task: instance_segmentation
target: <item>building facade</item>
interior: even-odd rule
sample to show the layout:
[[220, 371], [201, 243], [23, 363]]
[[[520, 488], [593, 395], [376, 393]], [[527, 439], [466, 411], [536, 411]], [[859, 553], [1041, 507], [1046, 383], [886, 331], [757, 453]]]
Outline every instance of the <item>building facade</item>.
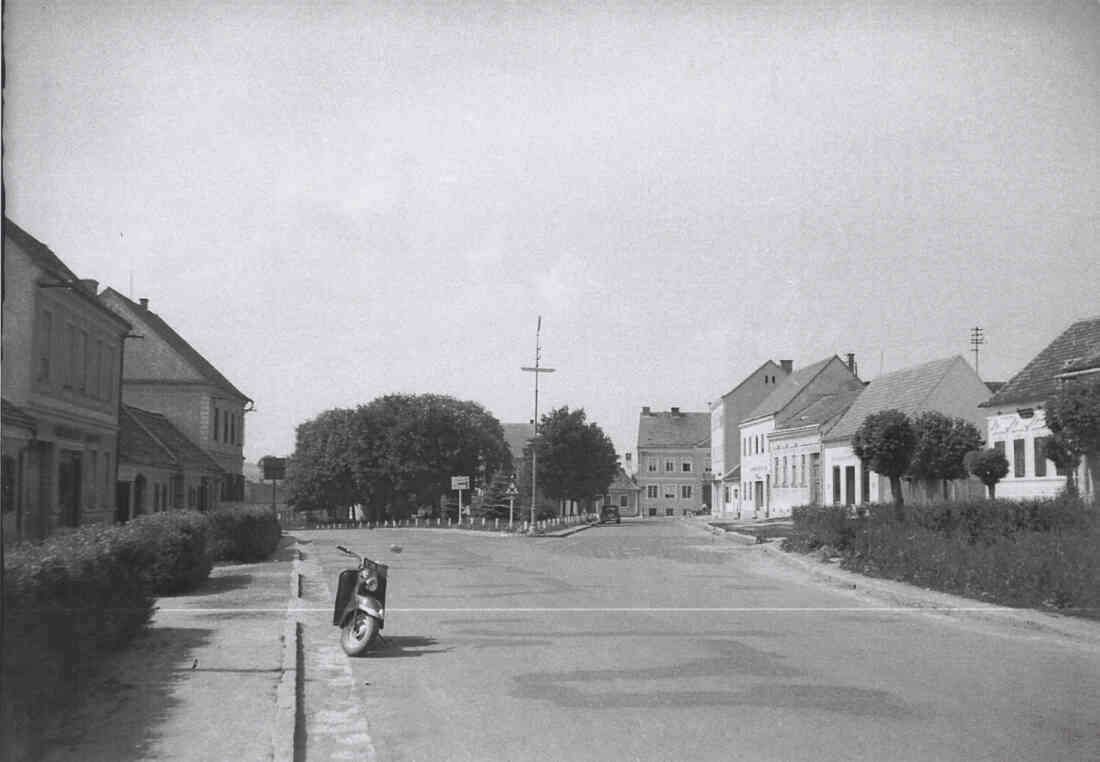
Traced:
[[621, 466], [603, 498], [603, 505], [612, 505], [618, 508], [621, 517], [635, 517], [640, 515], [639, 495], [642, 489]]
[[740, 422], [775, 389], [777, 385], [791, 373], [792, 361], [784, 360], [777, 364], [773, 361], [768, 360], [711, 406], [711, 465], [713, 512], [720, 514], [734, 513], [738, 510], [741, 489], [740, 468], [742, 439], [739, 428]]
[[97, 282], [79, 278], [45, 245], [5, 217], [3, 251], [2, 395], [3, 541], [42, 538], [61, 528], [112, 520], [114, 510], [122, 349], [131, 325], [97, 302]]
[[219, 501], [240, 501], [244, 499], [243, 448], [245, 437], [245, 414], [252, 409], [252, 401], [151, 309], [146, 298], [136, 303], [109, 287], [99, 296], [105, 305], [131, 323], [140, 339], [127, 342], [122, 385], [123, 402], [137, 408], [163, 415], [190, 440], [199, 446], [223, 471], [212, 487]]
[[[797, 454], [796, 466], [801, 466], [801, 457], [812, 445], [800, 442], [797, 449], [780, 456], [777, 447], [791, 448], [791, 440], [779, 437], [773, 439], [773, 434], [799, 411], [826, 397], [860, 390], [863, 386], [855, 371], [854, 359], [850, 354], [847, 363], [835, 355], [795, 371], [776, 387], [740, 424], [741, 448], [741, 501], [738, 516], [757, 519], [789, 514], [794, 493], [784, 492], [781, 499], [774, 494], [777, 489], [790, 490], [789, 475], [790, 459]], [[785, 471], [788, 475], [788, 487], [781, 487]]]
[[[1051, 435], [1044, 408], [1048, 400], [1057, 394], [1061, 385], [1094, 378], [1100, 374], [1100, 316], [1075, 322], [982, 405], [986, 414], [986, 429], [989, 446], [1001, 450], [1010, 464], [1008, 474], [996, 486], [997, 497], [1024, 498], [1053, 496], [1065, 487], [1068, 474], [1043, 455], [1044, 448]], [[1077, 486], [1083, 495], [1094, 495], [1096, 488], [1086, 465], [1083, 461], [1076, 471]]]
[[[888, 373], [872, 380], [834, 427], [823, 438], [823, 499], [831, 503], [852, 505], [870, 502], [885, 502], [894, 499], [888, 479], [865, 467], [852, 448], [852, 437], [868, 415], [892, 409], [898, 410], [912, 418], [926, 411], [934, 411], [971, 422], [981, 431], [983, 418], [979, 405], [989, 398], [989, 389], [963, 357], [955, 356]], [[953, 486], [953, 490], [970, 489], [968, 484]], [[902, 495], [907, 498], [920, 492]]]
[[683, 412], [677, 407], [672, 407], [669, 412], [654, 412], [648, 407], [644, 407], [640, 415], [637, 451], [638, 457], [638, 470], [635, 481], [640, 489], [639, 497], [640, 513], [643, 517], [674, 516], [690, 515], [709, 510], [711, 494], [710, 412]]

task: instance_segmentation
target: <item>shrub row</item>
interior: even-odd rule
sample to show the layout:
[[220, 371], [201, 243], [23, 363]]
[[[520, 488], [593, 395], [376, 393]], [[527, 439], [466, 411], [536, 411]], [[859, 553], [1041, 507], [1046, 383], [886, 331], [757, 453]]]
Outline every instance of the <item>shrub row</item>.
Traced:
[[1100, 618], [1100, 522], [1099, 514], [1073, 495], [1056, 498], [1021, 501], [989, 500], [907, 505], [868, 505], [855, 509], [843, 506], [804, 506], [793, 509], [793, 531], [782, 547], [804, 553], [826, 545], [841, 556], [844, 568], [1009, 605], [1072, 609]]
[[214, 559], [257, 560], [270, 556], [279, 543], [281, 528], [271, 512], [242, 507], [206, 514], [190, 511], [167, 512], [144, 516], [121, 526], [93, 525], [51, 537], [39, 543], [24, 543], [5, 549], [3, 597], [3, 694], [0, 735], [21, 747], [21, 756], [36, 756], [33, 746], [41, 720], [49, 714], [49, 709], [78, 686], [100, 653], [122, 647], [144, 628], [152, 615], [155, 596], [193, 590], [209, 577]]

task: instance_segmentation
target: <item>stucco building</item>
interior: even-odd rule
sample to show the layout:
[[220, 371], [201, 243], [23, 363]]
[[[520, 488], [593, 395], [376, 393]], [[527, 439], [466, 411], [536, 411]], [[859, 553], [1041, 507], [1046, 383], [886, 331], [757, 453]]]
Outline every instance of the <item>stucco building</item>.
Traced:
[[[887, 502], [893, 499], [889, 480], [865, 467], [852, 448], [852, 437], [866, 418], [874, 413], [895, 409], [913, 418], [925, 411], [935, 411], [950, 417], [959, 417], [974, 424], [980, 432], [984, 416], [979, 405], [989, 398], [989, 389], [963, 357], [955, 356], [895, 371], [872, 380], [839, 421], [823, 438], [823, 499], [828, 502], [851, 505], [870, 502]], [[964, 481], [952, 488], [966, 492], [957, 496], [969, 496], [970, 484]], [[906, 499], [921, 496], [905, 494]]]
[[44, 244], [6, 218], [3, 223], [2, 408], [2, 515], [4, 542], [45, 537], [58, 528], [112, 520], [115, 501], [120, 371], [124, 341], [131, 325], [98, 302], [96, 281], [79, 278]]
[[[1016, 498], [1052, 496], [1065, 486], [1067, 474], [1042, 454], [1051, 432], [1046, 423], [1044, 406], [1058, 391], [1061, 384], [1092, 378], [1100, 373], [1100, 316], [1074, 322], [982, 405], [986, 415], [986, 428], [989, 445], [1002, 451], [1009, 463], [1008, 475], [996, 485], [997, 497]], [[1078, 468], [1077, 483], [1082, 494], [1091, 495], [1096, 490], [1083, 462]]]
[[737, 513], [740, 503], [741, 488], [740, 471], [741, 449], [740, 422], [769, 395], [792, 372], [792, 360], [783, 360], [778, 364], [769, 359], [711, 406], [711, 470], [713, 505], [713, 512], [717, 514]]
[[643, 516], [676, 516], [695, 513], [710, 507], [711, 494], [710, 461], [710, 412], [683, 412], [677, 407], [673, 407], [667, 412], [655, 412], [644, 406], [640, 415], [637, 445], [638, 469], [635, 480], [640, 489], [640, 511]]
[[[854, 357], [849, 354], [847, 363], [834, 355], [792, 373], [740, 423], [741, 449], [741, 499], [739, 515], [743, 518], [767, 518], [778, 514], [780, 507], [788, 514], [791, 506], [788, 499], [777, 500], [772, 493], [782, 482], [783, 474], [789, 472], [791, 463], [782, 459], [792, 457], [793, 453], [781, 456], [771, 448], [782, 440], [769, 439], [780, 423], [822, 397], [861, 389], [863, 385], [855, 373]], [[794, 469], [800, 467], [803, 451], [799, 450]], [[798, 475], [797, 480], [800, 485], [802, 478]]]
[[99, 297], [104, 304], [133, 325], [133, 331], [142, 338], [126, 342], [122, 392], [124, 402], [140, 409], [161, 414], [189, 439], [197, 444], [224, 472], [211, 487], [219, 501], [239, 501], [244, 499], [243, 446], [245, 435], [245, 414], [252, 409], [252, 401], [151, 309], [147, 298], [134, 302], [109, 287]]

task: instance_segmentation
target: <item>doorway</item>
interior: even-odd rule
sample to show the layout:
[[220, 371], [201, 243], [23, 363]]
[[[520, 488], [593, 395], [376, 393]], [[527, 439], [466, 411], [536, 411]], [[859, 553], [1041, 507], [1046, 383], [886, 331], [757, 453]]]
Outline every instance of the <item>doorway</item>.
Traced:
[[116, 484], [116, 496], [115, 519], [116, 523], [126, 523], [130, 518], [130, 482], [118, 481]]
[[146, 487], [146, 479], [143, 475], [139, 475], [134, 479], [133, 486], [133, 493], [131, 517], [135, 518], [143, 514], [144, 510]]
[[79, 527], [82, 477], [81, 452], [72, 450], [61, 450], [58, 459], [58, 501], [60, 509], [60, 525], [68, 527]]

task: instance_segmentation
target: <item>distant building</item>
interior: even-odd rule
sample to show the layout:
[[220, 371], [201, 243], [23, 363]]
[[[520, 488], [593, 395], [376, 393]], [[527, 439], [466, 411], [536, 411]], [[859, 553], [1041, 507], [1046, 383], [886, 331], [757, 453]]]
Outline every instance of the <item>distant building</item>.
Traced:
[[185, 436], [166, 416], [123, 404], [120, 413], [118, 496], [115, 519], [120, 523], [144, 514], [173, 510], [191, 509], [203, 511], [217, 507], [218, 496], [214, 488], [223, 477], [223, 470], [208, 454]]
[[602, 505], [612, 505], [618, 508], [621, 516], [639, 516], [639, 495], [641, 488], [621, 466], [617, 473], [603, 498]]
[[643, 516], [675, 516], [693, 513], [711, 505], [710, 438], [710, 412], [683, 412], [677, 407], [672, 407], [669, 412], [653, 412], [645, 406], [640, 414], [637, 446], [638, 464], [636, 482], [640, 488], [640, 508]]
[[204, 450], [222, 468], [223, 474], [212, 487], [218, 501], [239, 501], [244, 499], [243, 448], [245, 436], [245, 413], [252, 409], [252, 401], [151, 309], [146, 298], [136, 303], [109, 287], [100, 296], [101, 302], [133, 325], [135, 333], [143, 338], [126, 342], [122, 387], [123, 399], [129, 405], [164, 415], [186, 436]]
[[[982, 404], [987, 416], [985, 422], [990, 446], [1001, 450], [1009, 462], [1009, 473], [996, 487], [997, 497], [1031, 497], [1052, 496], [1065, 486], [1067, 475], [1044, 456], [1043, 451], [1051, 433], [1046, 424], [1044, 406], [1058, 391], [1062, 384], [1093, 377], [1100, 372], [1100, 316], [1076, 322], [1067, 328], [989, 399]], [[1092, 483], [1087, 469], [1083, 463], [1079, 466], [1077, 483], [1082, 494], [1092, 495], [1097, 487]]]
[[711, 406], [710, 412], [711, 428], [711, 491], [713, 502], [712, 509], [715, 514], [735, 513], [739, 509], [741, 494], [740, 464], [741, 450], [740, 422], [778, 387], [792, 372], [792, 360], [783, 360], [778, 364], [769, 359]]
[[[792, 450], [787, 439], [769, 440], [781, 422], [789, 420], [794, 413], [827, 396], [861, 389], [863, 385], [855, 373], [854, 359], [850, 354], [847, 364], [835, 355], [793, 372], [766, 398], [739, 423], [742, 453], [740, 478], [742, 482], [740, 515], [744, 518], [764, 518], [789, 513], [791, 505], [788, 499], [777, 499], [772, 495], [792, 471], [800, 468], [802, 454], [810, 456], [813, 444], [801, 443]], [[781, 442], [788, 451], [782, 455], [775, 449]], [[807, 467], [812, 468], [814, 459], [808, 456]], [[801, 486], [802, 474], [796, 477]]]
[[530, 423], [502, 423], [506, 443], [511, 453], [513, 466], [513, 475], [519, 470], [523, 461], [525, 449], [534, 435], [534, 426]]
[[111, 521], [115, 505], [120, 365], [129, 323], [97, 302], [95, 280], [81, 280], [45, 245], [5, 217], [3, 224], [2, 400], [2, 509], [4, 542], [45, 537], [58, 528]]
[[[863, 464], [852, 449], [852, 438], [868, 415], [892, 409], [897, 410], [912, 418], [926, 411], [935, 411], [950, 417], [959, 417], [972, 423], [981, 430], [982, 414], [978, 406], [989, 398], [989, 390], [969, 364], [959, 355], [895, 371], [878, 377], [870, 382], [839, 421], [823, 438], [824, 456], [824, 502], [852, 505], [869, 502], [890, 502], [893, 497], [888, 479], [877, 474]], [[968, 497], [976, 481], [961, 480], [952, 486], [954, 497]], [[924, 499], [920, 491], [902, 495], [906, 499]]]

